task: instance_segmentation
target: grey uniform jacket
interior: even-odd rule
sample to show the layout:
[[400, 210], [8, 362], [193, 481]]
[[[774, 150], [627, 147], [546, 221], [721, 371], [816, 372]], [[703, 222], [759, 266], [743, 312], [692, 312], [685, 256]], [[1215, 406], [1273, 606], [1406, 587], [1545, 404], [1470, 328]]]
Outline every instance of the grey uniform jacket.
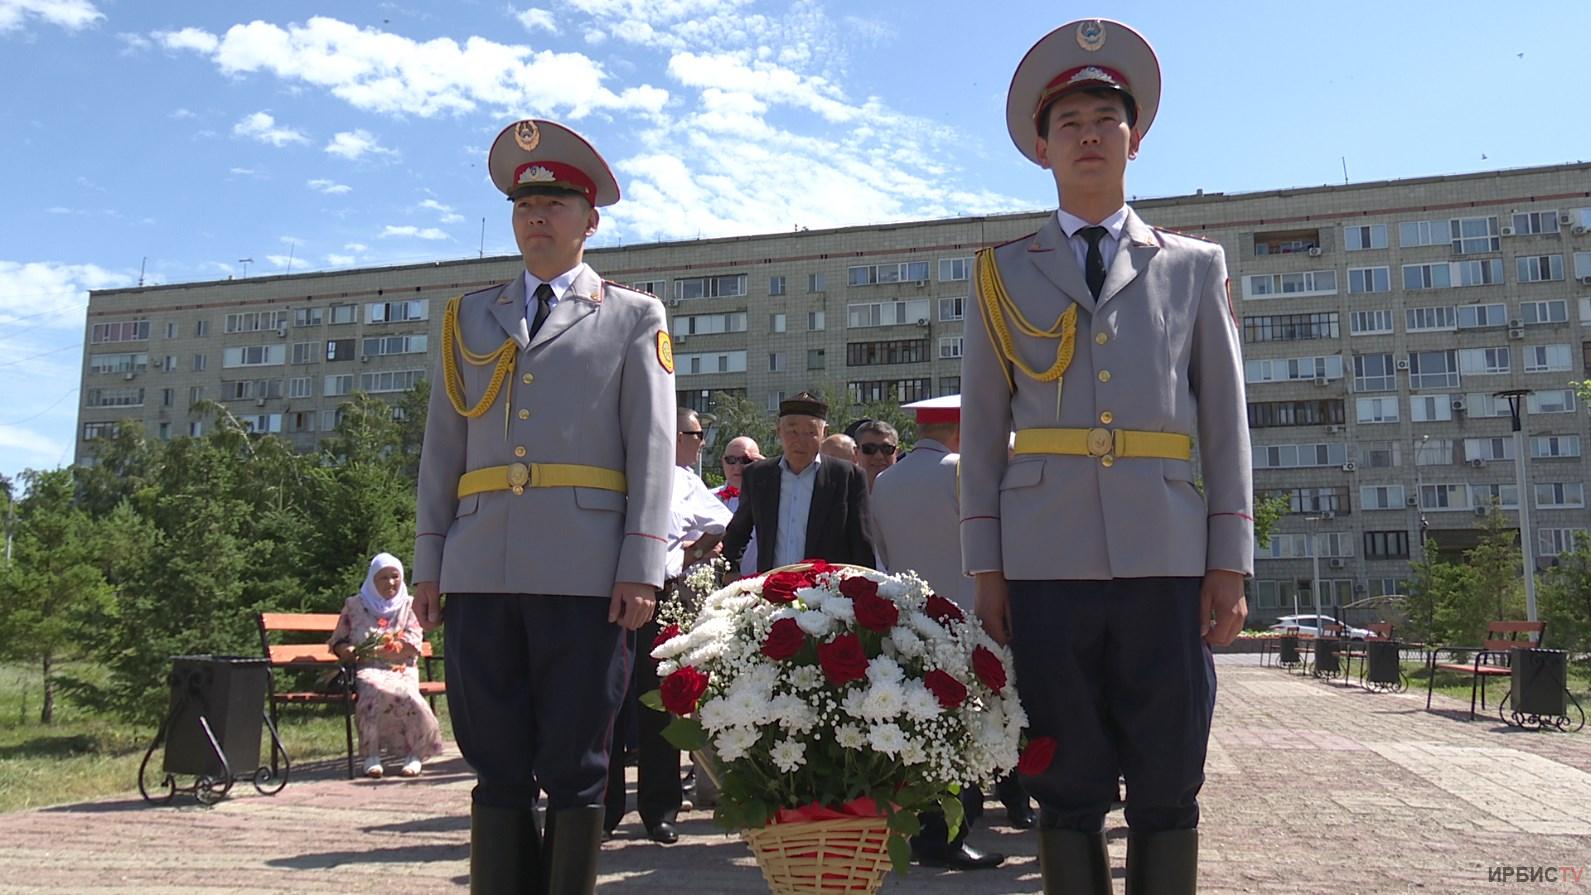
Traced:
[[[438, 582], [442, 592], [464, 592], [610, 596], [616, 581], [662, 585], [673, 476], [675, 412], [671, 350], [664, 350], [657, 334], [667, 331], [662, 304], [653, 297], [606, 282], [586, 267], [553, 309], [533, 341], [528, 338], [523, 277], [463, 297], [457, 327], [471, 352], [487, 354], [512, 337], [520, 347], [515, 371], [490, 408], [473, 420], [457, 413], [446, 395], [440, 359], [433, 378], [419, 476], [414, 580]], [[528, 487], [521, 496], [504, 489], [457, 498], [458, 478], [467, 471], [517, 462], [585, 464], [625, 473], [628, 493], [581, 487]], [[491, 379], [492, 367], [467, 364], [455, 353], [467, 406], [479, 401]]]
[[[1041, 383], [1012, 368], [1015, 393], [1010, 392], [982, 312], [967, 313], [962, 387], [961, 536], [967, 571], [1002, 571], [1007, 579], [1078, 580], [1160, 576], [1200, 576], [1214, 568], [1252, 574], [1254, 545], [1251, 460], [1239, 335], [1230, 303], [1224, 254], [1217, 244], [1149, 227], [1130, 210], [1097, 303], [1055, 215], [1036, 234], [995, 248], [994, 257], [1010, 298], [1036, 328], [1051, 329], [1070, 303], [1079, 305], [1075, 354], [1064, 377], [1058, 417], [1056, 383]], [[1013, 429], [1102, 427], [1193, 435], [1202, 473], [1203, 495], [1194, 487], [1195, 471], [1190, 461], [1124, 457], [1108, 466], [1097, 457], [1026, 454], [1007, 460], [1007, 433]], [[1057, 341], [1021, 334], [1012, 326], [1011, 337], [1028, 367], [1043, 371], [1055, 361]]]
[[919, 439], [911, 452], [878, 476], [869, 497], [871, 517], [875, 530], [874, 545], [883, 568], [891, 572], [914, 571], [932, 587], [935, 593], [953, 601], [969, 612], [973, 609], [972, 579], [963, 574], [958, 521], [957, 475], [958, 455], [934, 439]]

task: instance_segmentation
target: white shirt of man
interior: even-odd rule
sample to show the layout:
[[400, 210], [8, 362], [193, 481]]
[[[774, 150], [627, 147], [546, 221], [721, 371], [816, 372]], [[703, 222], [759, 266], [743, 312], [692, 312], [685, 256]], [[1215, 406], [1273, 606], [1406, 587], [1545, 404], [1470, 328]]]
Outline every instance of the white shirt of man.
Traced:
[[[754, 576], [757, 572], [757, 539], [754, 528], [753, 533], [742, 554], [739, 574], [743, 577]], [[732, 514], [737, 511], [741, 499], [737, 488], [737, 493], [733, 496], [725, 496], [724, 491], [730, 486], [726, 485], [715, 493]]]
[[[1086, 270], [1086, 260], [1088, 240], [1079, 233], [1083, 228], [1095, 225], [1063, 210], [1057, 209], [1058, 221], [1062, 230], [1066, 235], [1080, 270]], [[1104, 268], [1108, 272], [1114, 259], [1128, 213], [1128, 209], [1125, 205], [1098, 224], [1107, 230], [1107, 235], [1100, 240], [1100, 250]]]
[[694, 541], [707, 534], [722, 534], [734, 514], [712, 493], [694, 471], [682, 466], [675, 466], [672, 501], [665, 574], [667, 578], [678, 578], [685, 567], [684, 544]]
[[[588, 266], [583, 262], [570, 270], [545, 283], [552, 288], [553, 296], [547, 302], [550, 313], [568, 292], [574, 281]], [[527, 271], [524, 274], [524, 281], [526, 308], [526, 321], [534, 321], [537, 311], [537, 299], [535, 295], [536, 290], [544, 282]]]
[[779, 461], [781, 476], [778, 522], [775, 541], [774, 568], [799, 562], [804, 559], [806, 531], [818, 468], [823, 458], [819, 453], [799, 475], [791, 470], [785, 457]]

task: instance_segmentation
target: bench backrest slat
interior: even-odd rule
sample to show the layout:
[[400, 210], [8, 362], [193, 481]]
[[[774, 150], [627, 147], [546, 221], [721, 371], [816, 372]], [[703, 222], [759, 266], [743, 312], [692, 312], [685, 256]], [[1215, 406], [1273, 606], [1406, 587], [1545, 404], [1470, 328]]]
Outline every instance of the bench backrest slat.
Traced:
[[1493, 621], [1488, 623], [1486, 640], [1484, 642], [1484, 649], [1500, 652], [1523, 646], [1534, 645], [1539, 646], [1544, 636], [1545, 622], [1517, 621]]
[[339, 616], [334, 613], [260, 613], [260, 625], [265, 631], [293, 633], [330, 633], [335, 630]]
[[[259, 613], [259, 623], [265, 652], [272, 665], [334, 664], [339, 661], [323, 640], [336, 629], [339, 618], [338, 613]], [[308, 643], [274, 644], [269, 642], [270, 634], [288, 634], [321, 635], [318, 642]], [[430, 641], [422, 641], [419, 654], [426, 659], [435, 655]]]

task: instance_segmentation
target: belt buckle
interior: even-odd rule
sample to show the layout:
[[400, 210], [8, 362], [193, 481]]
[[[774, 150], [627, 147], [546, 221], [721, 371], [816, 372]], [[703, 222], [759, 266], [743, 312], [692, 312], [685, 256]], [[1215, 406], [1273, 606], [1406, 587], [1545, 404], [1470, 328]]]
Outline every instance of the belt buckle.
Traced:
[[1096, 427], [1088, 430], [1087, 437], [1088, 455], [1094, 457], [1100, 457], [1110, 454], [1113, 449], [1115, 440], [1113, 432], [1109, 429]]
[[507, 469], [509, 486], [515, 495], [523, 495], [525, 486], [531, 482], [532, 476], [531, 468], [525, 464], [516, 462], [508, 465]]

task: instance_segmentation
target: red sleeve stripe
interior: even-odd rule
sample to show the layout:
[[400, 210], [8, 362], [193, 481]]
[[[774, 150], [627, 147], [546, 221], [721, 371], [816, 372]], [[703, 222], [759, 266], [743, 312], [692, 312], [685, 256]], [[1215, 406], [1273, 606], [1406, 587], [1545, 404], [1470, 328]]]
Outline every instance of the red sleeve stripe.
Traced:
[[625, 536], [635, 536], [653, 539], [662, 543], [667, 544], [667, 540], [665, 538], [645, 533], [637, 532], [627, 532]]
[[1247, 514], [1236, 512], [1222, 512], [1220, 513], [1213, 513], [1209, 514], [1209, 518], [1214, 518], [1222, 516], [1236, 516], [1253, 524], [1254, 520], [1253, 517]]

